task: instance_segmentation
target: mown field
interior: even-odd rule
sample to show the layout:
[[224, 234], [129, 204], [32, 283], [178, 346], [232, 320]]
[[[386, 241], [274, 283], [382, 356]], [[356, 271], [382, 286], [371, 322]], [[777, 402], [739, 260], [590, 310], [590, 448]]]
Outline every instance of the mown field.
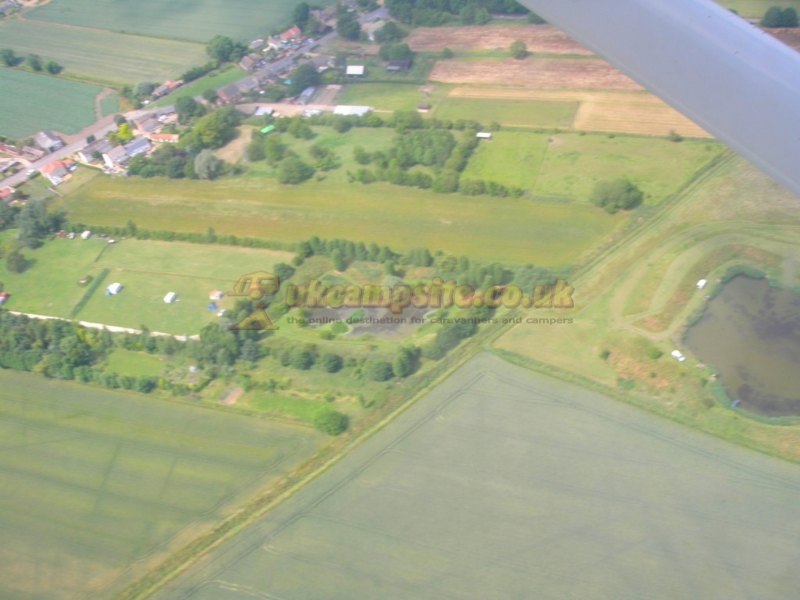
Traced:
[[541, 167], [534, 194], [546, 197], [565, 197], [580, 200], [588, 200], [597, 181], [625, 177], [642, 189], [646, 196], [645, 203], [656, 204], [675, 191], [695, 172], [723, 150], [722, 145], [712, 142], [701, 142], [687, 141], [677, 143], [661, 139], [598, 135], [558, 134], [553, 136]]
[[304, 429], [123, 393], [101, 390], [23, 373], [0, 371], [0, 428], [3, 450], [0, 454], [0, 476], [3, 492], [0, 497], [0, 597], [6, 599], [39, 598], [66, 600], [90, 597], [106, 597], [231, 512], [233, 505], [251, 497], [260, 488], [300, 463], [320, 446], [321, 434]]
[[[33, 266], [20, 275], [7, 272], [4, 262], [0, 267], [0, 279], [12, 296], [6, 306], [11, 310], [67, 318], [88, 289], [77, 284], [78, 280], [87, 275], [98, 277], [104, 269], [110, 270], [104, 281], [74, 318], [84, 321], [138, 329], [144, 325], [154, 331], [186, 335], [198, 334], [203, 325], [217, 319], [216, 311], [207, 310], [211, 290], [229, 291], [241, 275], [258, 270], [270, 270], [276, 262], [288, 262], [292, 254], [265, 250], [150, 241], [125, 240], [112, 247], [100, 239], [80, 240], [57, 239], [34, 251], [25, 250], [24, 254], [34, 261]], [[124, 291], [114, 296], [105, 296], [105, 289], [112, 282], [121, 282]], [[169, 292], [178, 293], [178, 301], [172, 304], [163, 303], [163, 297]], [[220, 308], [232, 306], [232, 299], [226, 298], [218, 303]]]
[[449, 86], [435, 86], [433, 93], [429, 94], [420, 92], [420, 86], [416, 84], [365, 83], [345, 85], [336, 100], [337, 104], [368, 105], [380, 111], [387, 110], [416, 110], [418, 102], [425, 102], [435, 106], [449, 90]]
[[783, 8], [792, 7], [800, 11], [800, 0], [787, 0], [780, 2], [775, 2], [772, 0], [716, 0], [717, 3], [725, 7], [736, 10], [741, 16], [751, 18], [760, 18], [772, 6], [778, 5]]
[[479, 120], [481, 123], [488, 124], [494, 121], [506, 126], [517, 127], [567, 128], [571, 126], [576, 112], [579, 106], [579, 102], [558, 102], [494, 99], [488, 100], [473, 98], [452, 98], [448, 97], [439, 103], [434, 113], [437, 118], [454, 120], [463, 119]]
[[246, 76], [245, 72], [235, 65], [229, 65], [221, 70], [213, 72], [190, 83], [180, 87], [172, 93], [157, 101], [153, 106], [162, 106], [175, 103], [180, 97], [196, 97], [201, 95], [205, 91], [209, 89], [218, 89], [224, 86], [239, 80]]
[[43, 129], [51, 129], [67, 134], [74, 134], [95, 121], [95, 106], [94, 101], [101, 88], [91, 85], [12, 69], [0, 68], [0, 133], [12, 137], [22, 137], [31, 135]]
[[514, 367], [490, 355], [477, 357], [313, 482], [154, 596], [159, 599], [233, 600], [247, 597], [352, 599], [357, 598], [528, 598], [534, 589], [536, 598], [601, 600], [634, 597], [785, 600], [800, 586], [797, 540], [800, 524], [795, 506], [800, 468], [717, 440], [580, 388]]
[[[248, 41], [268, 33], [271, 29], [290, 23], [293, 10], [300, 0], [240, 0], [234, 3], [223, 3], [213, 0], [195, 0], [165, 3], [159, 0], [119, 0], [99, 4], [90, 0], [54, 0], [26, 14], [27, 18], [41, 21], [169, 38], [185, 39], [206, 42], [219, 33], [241, 41]], [[330, 0], [322, 0], [318, 5], [330, 5]]]
[[102, 177], [95, 180], [67, 199], [64, 204], [73, 220], [95, 224], [124, 226], [131, 218], [141, 227], [182, 231], [205, 231], [210, 224], [220, 233], [259, 237], [293, 242], [313, 235], [387, 244], [400, 251], [422, 246], [488, 260], [546, 265], [557, 265], [571, 262], [596, 245], [625, 218], [619, 215], [613, 217], [586, 205], [536, 202], [526, 198], [465, 197], [458, 195], [444, 195], [386, 184], [343, 184], [334, 180], [312, 181], [301, 186], [285, 187], [266, 177], [246, 177], [209, 182], [189, 181], [122, 180]]
[[531, 190], [535, 188], [541, 165], [547, 151], [549, 135], [507, 131], [494, 132], [492, 140], [481, 143], [472, 156], [462, 177], [469, 179], [479, 179], [502, 182], [507, 185], [512, 185]]
[[[113, 32], [61, 26], [47, 22], [13, 19], [0, 20], [0, 37], [3, 47], [11, 47], [20, 55], [36, 53], [47, 59], [53, 58], [65, 67], [63, 76], [101, 84], [120, 85], [125, 84], [132, 85], [139, 81], [163, 81], [169, 78], [176, 78], [188, 68], [205, 63], [208, 59], [203, 44], [122, 34]], [[114, 6], [119, 3], [90, 4], [94, 7]]]

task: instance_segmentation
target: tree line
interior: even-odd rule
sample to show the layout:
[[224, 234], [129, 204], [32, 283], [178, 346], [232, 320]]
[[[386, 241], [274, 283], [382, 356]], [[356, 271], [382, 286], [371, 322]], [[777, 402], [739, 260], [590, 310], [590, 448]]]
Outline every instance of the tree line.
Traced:
[[415, 26], [440, 26], [457, 20], [466, 25], [476, 24], [481, 25], [490, 22], [492, 14], [526, 14], [530, 11], [513, 0], [386, 0], [385, 5], [389, 10], [391, 15], [403, 23]]
[[52, 75], [59, 75], [65, 68], [54, 60], [49, 60], [45, 61], [40, 55], [31, 53], [24, 57], [16, 54], [14, 50], [10, 48], [2, 48], [0, 51], [0, 62], [7, 67], [12, 68], [25, 64], [32, 72], [46, 72]]

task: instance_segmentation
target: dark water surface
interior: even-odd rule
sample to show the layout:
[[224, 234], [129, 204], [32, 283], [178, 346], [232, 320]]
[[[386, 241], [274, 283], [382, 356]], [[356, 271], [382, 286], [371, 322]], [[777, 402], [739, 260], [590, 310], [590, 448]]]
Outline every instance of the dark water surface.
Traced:
[[722, 381], [730, 397], [739, 400], [742, 408], [751, 412], [771, 417], [800, 415], [800, 295], [787, 290], [770, 288], [767, 281], [740, 276], [730, 281], [719, 295], [710, 301], [707, 312], [700, 321], [689, 329], [685, 342], [700, 360], [715, 366], [720, 371]]

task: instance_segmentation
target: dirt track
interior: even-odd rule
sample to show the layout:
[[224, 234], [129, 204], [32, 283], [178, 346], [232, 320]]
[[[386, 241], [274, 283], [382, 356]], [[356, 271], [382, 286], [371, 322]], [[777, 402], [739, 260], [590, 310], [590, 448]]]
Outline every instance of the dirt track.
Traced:
[[431, 80], [446, 83], [456, 83], [495, 85], [512, 83], [516, 85], [534, 87], [540, 89], [592, 89], [615, 90], [642, 90], [640, 86], [604, 61], [597, 59], [535, 59], [517, 60], [509, 58], [501, 61], [475, 61], [441, 60], [436, 63], [429, 76]]
[[541, 53], [592, 55], [590, 51], [575, 42], [558, 29], [548, 25], [522, 25], [446, 27], [431, 28], [423, 27], [414, 30], [405, 40], [414, 51], [439, 51], [445, 48], [456, 50], [474, 50], [507, 49], [514, 40], [524, 41], [530, 52]]

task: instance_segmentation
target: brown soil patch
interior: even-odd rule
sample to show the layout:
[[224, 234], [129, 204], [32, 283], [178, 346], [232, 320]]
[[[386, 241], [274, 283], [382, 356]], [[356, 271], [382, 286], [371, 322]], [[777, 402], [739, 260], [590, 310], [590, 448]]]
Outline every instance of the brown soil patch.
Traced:
[[222, 403], [227, 405], [231, 405], [235, 404], [238, 399], [244, 392], [243, 388], [237, 387], [232, 389], [222, 401]]
[[477, 61], [441, 60], [436, 62], [429, 76], [431, 80], [455, 84], [459, 83], [493, 85], [512, 82], [516, 85], [534, 87], [542, 89], [594, 89], [617, 90], [642, 90], [638, 84], [604, 61], [591, 59], [535, 59], [517, 60], [509, 58], [501, 61]]
[[581, 102], [580, 107], [573, 122], [573, 128], [579, 130], [627, 133], [650, 135], [667, 135], [672, 130], [689, 137], [713, 137], [709, 133], [656, 97], [646, 92], [571, 90], [550, 90], [523, 88], [461, 86], [453, 89], [448, 95], [452, 97], [515, 100], [533, 100], [559, 102]]
[[251, 126], [241, 126], [239, 136], [225, 146], [215, 151], [216, 156], [225, 162], [236, 163], [242, 158], [246, 147], [251, 140], [252, 132], [255, 128]]
[[440, 51], [446, 48], [453, 50], [479, 50], [508, 49], [512, 42], [519, 40], [524, 42], [530, 52], [539, 53], [591, 55], [590, 51], [574, 41], [561, 31], [549, 25], [535, 25], [522, 24], [518, 25], [489, 26], [441, 27], [434, 28], [424, 27], [415, 29], [404, 41], [415, 51]]
[[777, 29], [765, 29], [763, 30], [792, 48], [800, 51], [800, 28], [781, 28]]

